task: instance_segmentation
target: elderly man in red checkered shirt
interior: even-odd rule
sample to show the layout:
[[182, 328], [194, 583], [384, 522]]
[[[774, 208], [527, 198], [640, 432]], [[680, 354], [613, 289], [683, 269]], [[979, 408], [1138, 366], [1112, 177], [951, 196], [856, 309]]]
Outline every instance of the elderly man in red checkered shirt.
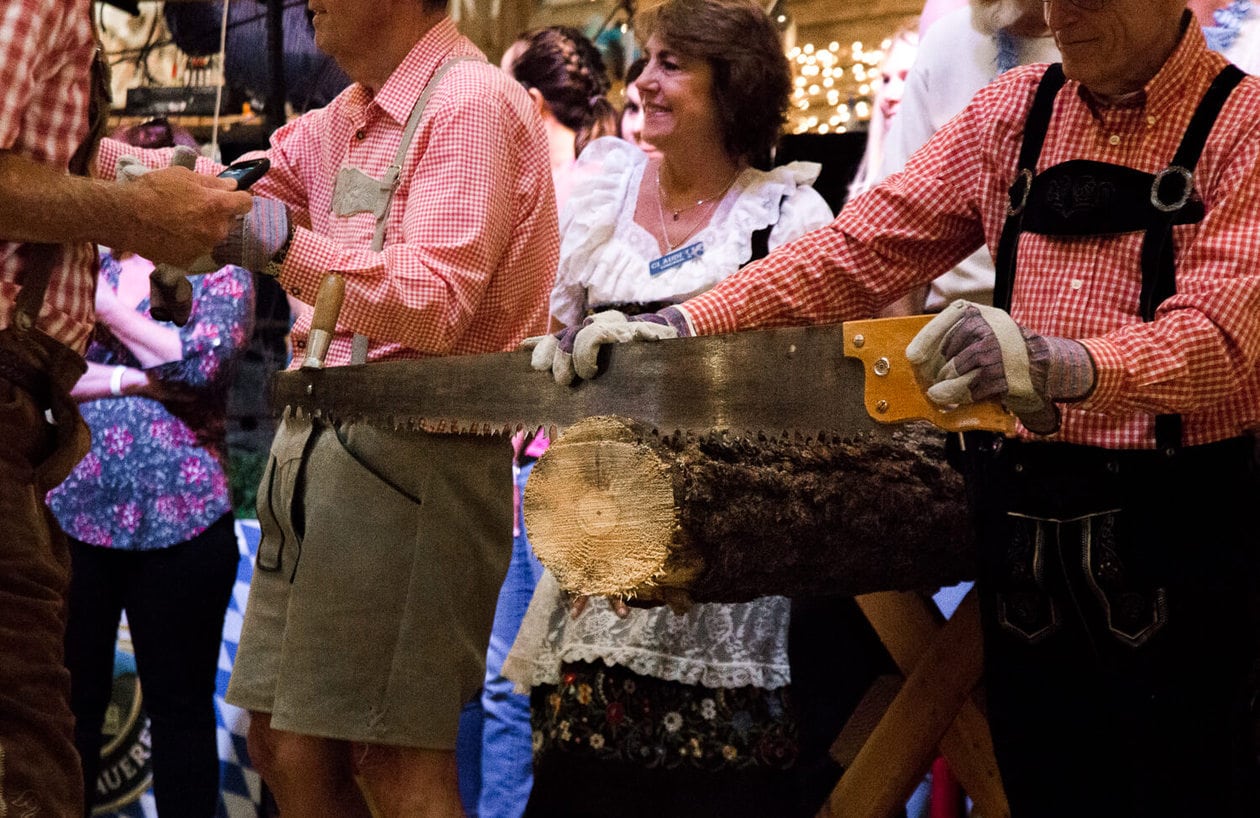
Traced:
[[995, 308], [957, 301], [928, 324], [906, 351], [942, 406], [999, 397], [1023, 421], [1015, 440], [970, 433], [952, 441], [957, 462], [967, 475], [982, 546], [979, 584], [984, 625], [988, 716], [1014, 818], [1257, 816], [1257, 478], [1250, 433], [1260, 421], [1260, 84], [1209, 51], [1183, 0], [1045, 0], [1045, 13], [1064, 62], [1013, 69], [986, 88], [895, 175], [845, 208], [832, 224], [805, 236], [694, 299], [646, 317], [595, 316], [582, 328], [564, 332], [534, 363], [562, 380], [593, 376], [599, 344], [639, 335], [637, 320], [672, 326], [682, 335], [862, 318], [987, 243], [997, 262]]
[[96, 47], [88, 0], [11, 0], [0, 7], [0, 816], [70, 816], [82, 812], [82, 785], [68, 701], [69, 678], [63, 666], [64, 599], [69, 559], [64, 538], [42, 503], [45, 491], [58, 484], [87, 450], [87, 432], [68, 393], [85, 367], [81, 355], [92, 330], [97, 243], [132, 250], [157, 260], [182, 263], [207, 253], [251, 205], [248, 195], [230, 192], [235, 183], [196, 176], [183, 169], [165, 170], [129, 187], [85, 178], [98, 132], [89, 127], [107, 113], [108, 87], [93, 99], [92, 66]]
[[[369, 816], [356, 776], [380, 814], [390, 816], [460, 816], [453, 750], [461, 706], [479, 690], [498, 590], [511, 555], [511, 446], [499, 438], [386, 429], [286, 416], [276, 437], [257, 501], [262, 537], [228, 699], [251, 711], [250, 754], [286, 816]], [[272, 135], [269, 173], [254, 185], [255, 207], [240, 231], [216, 251], [216, 259], [272, 274], [291, 295], [310, 304], [330, 270], [344, 277], [347, 295], [327, 355], [328, 365], [511, 350], [526, 336], [543, 331], [559, 251], [554, 199], [543, 126], [523, 89], [486, 60], [445, 15], [445, 0], [311, 0], [316, 41], [355, 81], [326, 108], [302, 116]], [[101, 168], [110, 174], [128, 148], [106, 140], [101, 149]], [[307, 351], [310, 312], [292, 330], [297, 364]], [[159, 152], [141, 158], [155, 168], [168, 160]], [[220, 168], [202, 159], [198, 170], [216, 173]]]

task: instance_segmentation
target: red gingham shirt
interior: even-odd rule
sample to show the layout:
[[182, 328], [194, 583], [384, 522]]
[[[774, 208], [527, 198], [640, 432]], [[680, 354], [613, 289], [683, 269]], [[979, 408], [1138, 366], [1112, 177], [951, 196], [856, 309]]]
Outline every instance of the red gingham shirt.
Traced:
[[[0, 4], [0, 150], [66, 172], [71, 158], [87, 135], [91, 64], [95, 47], [88, 0], [8, 0]], [[90, 245], [67, 245], [51, 275], [38, 328], [65, 345], [82, 353], [94, 321], [95, 248]], [[23, 264], [16, 255], [20, 244], [0, 241], [0, 328], [9, 326], [23, 274]]]
[[[1064, 405], [1063, 428], [1052, 439], [1112, 448], [1152, 448], [1156, 413], [1184, 414], [1183, 443], [1196, 445], [1234, 436], [1260, 423], [1260, 110], [1260, 79], [1248, 76], [1234, 92], [1215, 124], [1196, 170], [1195, 185], [1208, 214], [1200, 224], [1175, 227], [1177, 292], [1158, 309], [1155, 322], [1142, 323], [1139, 312], [1141, 233], [1066, 240], [1024, 233], [1020, 240], [1012, 313], [1021, 325], [1042, 334], [1080, 339], [1097, 363], [1097, 387], [1085, 402]], [[844, 209], [833, 223], [809, 234], [683, 305], [701, 334], [768, 326], [833, 322], [865, 317], [917, 284], [926, 284], [984, 243], [997, 247], [1031, 100], [1045, 66], [1014, 69], [987, 87], [897, 174]], [[1155, 173], [1168, 165], [1203, 94], [1227, 60], [1207, 50], [1199, 27], [1191, 25], [1165, 66], [1132, 100], [1113, 106], [1101, 105], [1077, 83], [1069, 81], [1058, 95], [1038, 171], [1071, 159], [1099, 160]]]
[[[329, 270], [344, 274], [346, 294], [336, 334], [325, 361], [329, 366], [349, 363], [352, 333], [360, 332], [372, 339], [368, 360], [482, 353], [514, 349], [524, 337], [546, 332], [549, 295], [558, 262], [557, 218], [544, 130], [523, 88], [490, 63], [446, 18], [422, 38], [375, 95], [354, 83], [325, 108], [310, 112], [274, 133], [268, 153], [272, 169], [250, 189], [254, 194], [284, 201], [298, 225], [279, 280], [287, 291], [309, 304]], [[369, 212], [338, 218], [330, 208], [338, 170], [351, 166], [379, 179], [395, 158], [404, 125], [425, 86], [443, 61], [459, 54], [477, 57], [451, 67], [430, 99], [413, 140], [389, 211], [384, 252], [371, 252], [376, 218]], [[169, 151], [145, 152], [105, 139], [97, 162], [103, 175], [113, 175], [120, 154], [138, 155], [155, 168], [168, 162]], [[301, 363], [309, 329], [309, 314], [293, 327], [294, 367]], [[202, 158], [197, 170], [215, 173], [222, 168]]]

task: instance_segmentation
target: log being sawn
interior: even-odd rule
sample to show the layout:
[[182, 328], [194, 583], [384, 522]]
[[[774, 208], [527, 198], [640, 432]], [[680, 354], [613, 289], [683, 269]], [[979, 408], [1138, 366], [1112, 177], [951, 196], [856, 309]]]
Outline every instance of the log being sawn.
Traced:
[[[882, 423], [926, 419], [942, 429], [1013, 432], [1014, 420], [994, 405], [944, 412], [928, 404], [903, 358], [906, 344], [926, 321], [926, 316], [625, 345], [612, 351], [608, 373], [564, 390], [528, 368], [528, 352], [319, 369], [319, 360], [276, 377], [272, 395], [279, 408], [326, 418], [465, 432], [504, 433], [541, 426], [566, 429], [536, 466], [528, 486], [525, 518], [534, 548], [570, 591], [625, 594], [644, 601], [741, 600], [764, 594], [875, 593], [857, 598], [908, 678], [819, 817], [882, 818], [900, 806], [938, 744], [987, 818], [1008, 816], [983, 719], [969, 698], [980, 669], [978, 620], [972, 598], [945, 627], [910, 615], [923, 598], [894, 590], [930, 588], [972, 575], [972, 541], [959, 479], [944, 462], [940, 431], [910, 425], [894, 429]], [[325, 332], [334, 332], [337, 311], [331, 309]]]
[[599, 416], [571, 426], [541, 458], [528, 481], [524, 520], [536, 553], [565, 589], [576, 593], [624, 596], [646, 602], [682, 601], [746, 601], [761, 595], [861, 594], [875, 591], [931, 589], [974, 577], [974, 548], [960, 476], [944, 462], [943, 435], [933, 427], [915, 424], [856, 440], [820, 439], [662, 436], [641, 422]]

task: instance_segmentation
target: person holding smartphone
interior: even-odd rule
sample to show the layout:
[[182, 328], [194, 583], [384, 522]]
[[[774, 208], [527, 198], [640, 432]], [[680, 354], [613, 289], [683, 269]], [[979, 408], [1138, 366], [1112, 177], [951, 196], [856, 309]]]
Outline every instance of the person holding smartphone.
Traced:
[[[103, 256], [95, 297], [97, 322], [86, 356], [89, 367], [71, 391], [93, 436], [92, 448], [65, 481], [48, 495], [48, 505], [70, 539], [71, 571], [65, 660], [71, 676], [71, 706], [76, 719], [75, 740], [86, 784], [82, 815], [91, 816], [101, 758], [103, 725], [112, 690], [116, 636], [121, 613], [125, 610], [150, 723], [154, 792], [158, 814], [210, 818], [219, 802], [219, 762], [213, 701], [224, 618], [240, 558], [227, 479], [226, 406], [234, 365], [249, 343], [254, 321], [253, 275], [240, 267], [228, 267], [191, 279], [191, 316], [182, 328], [155, 320], [150, 313], [150, 275], [153, 263], [133, 253], [112, 250]], [[255, 163], [234, 173], [245, 186], [262, 163]]]
[[[368, 816], [363, 787], [381, 816], [460, 816], [454, 749], [460, 710], [480, 689], [497, 596], [512, 549], [511, 447], [505, 439], [283, 417], [260, 488], [258, 507], [262, 536], [228, 700], [251, 711], [250, 755], [286, 816]], [[345, 298], [325, 365], [510, 350], [546, 328], [547, 301], [558, 258], [557, 219], [545, 131], [527, 91], [483, 57], [446, 15], [445, 0], [312, 0], [315, 40], [355, 81], [327, 107], [303, 115], [276, 132], [267, 153], [272, 169], [253, 185], [254, 209], [214, 257], [274, 276], [288, 293], [310, 304], [330, 270], [344, 276]], [[106, 140], [101, 149], [101, 172], [112, 175], [130, 147]], [[305, 357], [311, 319], [303, 315], [292, 330], [297, 363]], [[169, 152], [140, 153], [149, 168], [168, 164]], [[223, 167], [201, 158], [197, 170], [217, 174]]]
[[96, 244], [128, 248], [160, 261], [183, 263], [207, 252], [250, 205], [249, 197], [232, 191], [232, 183], [201, 177], [179, 168], [163, 170], [132, 186], [88, 178], [90, 161], [108, 113], [109, 91], [103, 70], [93, 70], [95, 45], [89, 0], [9, 0], [0, 14], [0, 169], [0, 351], [0, 758], [0, 815], [73, 815], [82, 808], [82, 780], [74, 745], [68, 674], [63, 665], [64, 603], [69, 561], [65, 539], [43, 503], [44, 492], [62, 480], [87, 449], [88, 436], [69, 391], [84, 369], [82, 355], [94, 322], [93, 288], [96, 276]]

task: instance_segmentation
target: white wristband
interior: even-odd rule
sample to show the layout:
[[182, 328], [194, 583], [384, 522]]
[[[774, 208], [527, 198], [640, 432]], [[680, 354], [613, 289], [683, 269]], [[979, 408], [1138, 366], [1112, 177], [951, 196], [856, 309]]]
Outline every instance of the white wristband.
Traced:
[[128, 367], [122, 365], [118, 365], [112, 370], [109, 383], [110, 394], [114, 396], [122, 396], [122, 378]]

